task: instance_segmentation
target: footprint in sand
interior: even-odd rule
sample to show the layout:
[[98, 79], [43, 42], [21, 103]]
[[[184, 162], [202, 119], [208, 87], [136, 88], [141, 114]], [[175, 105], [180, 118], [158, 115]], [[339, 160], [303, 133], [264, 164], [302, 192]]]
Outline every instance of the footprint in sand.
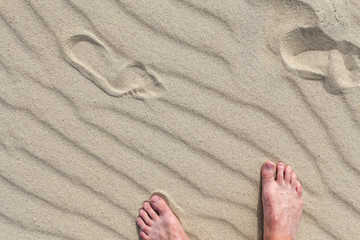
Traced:
[[345, 93], [349, 93], [354, 89], [360, 87], [360, 49], [354, 45], [345, 41], [337, 42], [328, 36], [317, 27], [310, 27], [308, 28], [298, 28], [287, 33], [282, 40], [280, 48], [282, 60], [286, 68], [292, 73], [299, 77], [306, 79], [323, 81], [325, 89], [334, 94]]
[[143, 100], [147, 98], [155, 97], [164, 90], [164, 86], [159, 82], [157, 77], [142, 63], [136, 61], [129, 63], [118, 57], [113, 53], [109, 47], [104, 44], [101, 40], [91, 33], [85, 33], [72, 36], [66, 42], [64, 50], [68, 58], [68, 62], [84, 76], [94, 83], [98, 87], [110, 96], [119, 97], [127, 95], [132, 96], [137, 99]]

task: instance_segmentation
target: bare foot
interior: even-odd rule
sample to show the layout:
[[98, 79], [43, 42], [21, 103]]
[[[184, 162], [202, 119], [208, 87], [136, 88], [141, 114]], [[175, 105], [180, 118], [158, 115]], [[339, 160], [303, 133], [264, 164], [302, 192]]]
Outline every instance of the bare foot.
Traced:
[[[302, 187], [300, 183], [297, 179], [297, 176], [290, 166], [286, 165], [282, 162], [278, 163], [276, 168], [274, 162], [268, 161], [264, 163], [262, 170], [262, 197], [264, 216], [264, 240], [280, 240], [284, 239], [289, 240], [294, 240], [299, 227], [303, 204], [302, 195]], [[276, 174], [276, 180], [275, 177], [275, 172]]]
[[140, 235], [143, 240], [188, 240], [184, 230], [180, 222], [170, 209], [167, 204], [163, 199], [158, 196], [153, 196], [150, 201], [143, 204], [143, 208], [139, 212], [139, 216], [137, 219], [137, 223], [140, 228]]

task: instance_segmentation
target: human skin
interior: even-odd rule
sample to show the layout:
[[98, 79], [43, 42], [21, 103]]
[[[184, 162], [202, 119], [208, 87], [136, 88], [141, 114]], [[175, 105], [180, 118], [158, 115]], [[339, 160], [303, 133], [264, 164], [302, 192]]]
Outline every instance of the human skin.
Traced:
[[[276, 167], [272, 161], [268, 161], [263, 164], [261, 171], [262, 177], [262, 198], [264, 214], [264, 240], [294, 240], [299, 227], [303, 204], [302, 195], [302, 188], [296, 174], [289, 165], [285, 165], [283, 162], [279, 162]], [[139, 216], [137, 219], [137, 223], [140, 229], [140, 235], [143, 240], [189, 240], [178, 218], [176, 217], [167, 204], [161, 197], [154, 195], [149, 202], [145, 202], [139, 212]]]
[[302, 195], [302, 187], [300, 182], [297, 178], [296, 174], [289, 165], [285, 165], [282, 161], [275, 166], [274, 162], [268, 161], [264, 163], [261, 171], [262, 175], [262, 198], [264, 217], [264, 240], [291, 240], [295, 239], [299, 226], [302, 213], [303, 202]]
[[150, 202], [145, 202], [139, 212], [139, 216], [137, 219], [137, 223], [140, 229], [140, 236], [142, 240], [189, 240], [178, 218], [176, 217], [162, 197], [156, 196], [151, 197]]

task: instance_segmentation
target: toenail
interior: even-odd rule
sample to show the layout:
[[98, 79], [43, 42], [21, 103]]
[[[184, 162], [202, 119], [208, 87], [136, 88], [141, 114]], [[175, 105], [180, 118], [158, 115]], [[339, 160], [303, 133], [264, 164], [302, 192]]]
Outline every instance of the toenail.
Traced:
[[270, 170], [274, 168], [274, 165], [270, 163], [266, 163], [265, 166], [266, 169]]
[[158, 202], [160, 199], [158, 196], [155, 196], [151, 198], [151, 202], [154, 203]]
[[278, 165], [282, 167], [284, 166], [284, 163], [282, 162], [281, 161]]

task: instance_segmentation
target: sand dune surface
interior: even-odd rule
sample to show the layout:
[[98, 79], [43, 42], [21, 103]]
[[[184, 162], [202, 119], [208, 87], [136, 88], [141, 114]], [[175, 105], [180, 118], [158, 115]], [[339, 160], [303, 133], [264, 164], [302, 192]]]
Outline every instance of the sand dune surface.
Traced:
[[154, 193], [160, 192], [169, 200], [170, 206], [180, 218], [190, 239], [262, 239], [262, 215], [260, 189], [260, 168], [265, 160], [283, 161], [293, 167], [303, 184], [304, 208], [298, 239], [357, 239], [360, 234], [360, 42], [359, 38], [360, 4], [355, 0], [312, 1], [308, 0], [229, 0], [225, 1], [177, 0], [118, 0], [96, 1], [74, 0], [15, 0], [0, 2], [0, 187], [0, 239], [140, 239], [135, 221], [142, 203]]

